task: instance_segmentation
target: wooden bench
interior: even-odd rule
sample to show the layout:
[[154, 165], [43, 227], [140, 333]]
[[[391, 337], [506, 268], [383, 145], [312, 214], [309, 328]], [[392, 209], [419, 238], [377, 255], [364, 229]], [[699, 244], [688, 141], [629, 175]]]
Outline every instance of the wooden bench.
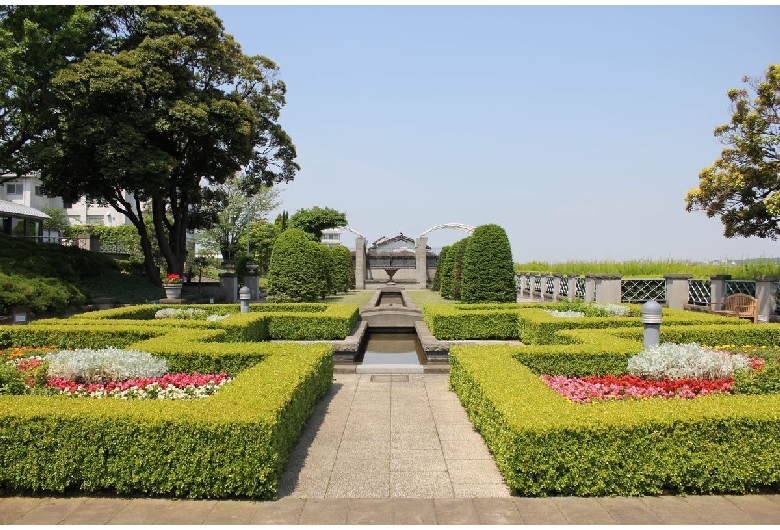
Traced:
[[[758, 323], [758, 300], [751, 296], [744, 294], [735, 294], [728, 297], [724, 303], [711, 303], [711, 312], [720, 315], [741, 318], [751, 318], [754, 323]], [[715, 309], [716, 306], [723, 308]]]

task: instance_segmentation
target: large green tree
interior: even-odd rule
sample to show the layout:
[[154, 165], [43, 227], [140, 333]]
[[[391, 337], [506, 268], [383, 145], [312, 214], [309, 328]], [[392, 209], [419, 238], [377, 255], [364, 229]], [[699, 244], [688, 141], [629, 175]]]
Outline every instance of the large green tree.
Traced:
[[740, 236], [776, 239], [780, 231], [780, 64], [771, 64], [763, 79], [742, 78], [747, 88], [728, 90], [728, 96], [732, 105], [732, 115], [730, 123], [717, 127], [713, 133], [725, 146], [712, 166], [704, 168], [699, 175], [699, 186], [690, 190], [686, 197], [686, 210], [704, 210], [708, 217], [719, 216], [724, 226], [724, 236], [729, 237]]
[[0, 6], [0, 174], [7, 173], [1, 180], [11, 180], [37, 168], [32, 161], [41, 138], [57, 126], [59, 116], [51, 110], [55, 107], [50, 85], [56, 73], [70, 64], [82, 60], [89, 51], [101, 48], [106, 40], [101, 28], [103, 21], [99, 12], [89, 6], [29, 5]]
[[301, 209], [291, 216], [287, 223], [289, 227], [299, 228], [305, 232], [311, 234], [318, 242], [321, 238], [323, 229], [332, 228], [346, 225], [347, 221], [346, 214], [331, 208], [316, 206], [308, 209]]
[[[210, 8], [195, 6], [111, 6], [93, 8], [92, 14], [99, 23], [102, 40], [95, 50], [55, 72], [47, 89], [50, 106], [44, 110], [57, 118], [30, 149], [30, 164], [41, 171], [45, 192], [73, 202], [83, 195], [108, 204], [126, 215], [139, 231], [148, 276], [159, 281], [152, 257], [150, 238], [155, 236], [169, 272], [181, 273], [187, 256], [186, 235], [189, 230], [210, 227], [218, 220], [211, 190], [243, 168], [247, 176], [244, 192], [251, 196], [262, 186], [291, 180], [298, 168], [293, 142], [277, 123], [287, 88], [277, 77], [278, 67], [266, 57], [245, 55]], [[153, 235], [145, 227], [143, 205], [148, 205], [154, 225]]]

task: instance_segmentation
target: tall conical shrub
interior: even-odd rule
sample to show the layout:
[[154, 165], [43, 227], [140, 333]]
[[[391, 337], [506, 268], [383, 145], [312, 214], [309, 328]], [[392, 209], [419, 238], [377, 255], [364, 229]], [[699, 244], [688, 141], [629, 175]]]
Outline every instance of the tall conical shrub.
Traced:
[[281, 233], [276, 240], [271, 255], [268, 274], [268, 301], [273, 302], [316, 302], [322, 294], [325, 287], [323, 273], [324, 266], [321, 262], [321, 254], [317, 247], [317, 243], [311, 241], [301, 229], [290, 228]]
[[432, 280], [431, 290], [437, 292], [441, 291], [441, 272], [444, 260], [446, 259], [446, 256], [450, 247], [449, 246], [445, 246], [441, 248], [439, 255], [437, 259], [437, 266], [433, 281]]
[[494, 224], [488, 224], [477, 227], [472, 235], [464, 256], [461, 289], [461, 301], [468, 303], [497, 302], [515, 302], [517, 299], [514, 268], [511, 247], [505, 231], [502, 227]]
[[350, 251], [342, 245], [337, 245], [330, 248], [331, 258], [331, 271], [332, 287], [335, 292], [348, 292], [354, 281], [354, 267]]

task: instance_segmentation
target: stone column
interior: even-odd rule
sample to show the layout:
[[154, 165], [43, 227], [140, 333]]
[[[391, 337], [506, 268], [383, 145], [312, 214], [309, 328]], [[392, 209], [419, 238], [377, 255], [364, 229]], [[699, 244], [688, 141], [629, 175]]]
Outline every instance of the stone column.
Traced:
[[419, 289], [427, 289], [427, 237], [418, 237], [415, 242], [415, 257], [416, 271], [415, 275]]
[[238, 299], [238, 285], [236, 273], [229, 272], [220, 274], [221, 291], [225, 297], [225, 303], [237, 303]]
[[249, 289], [250, 293], [250, 300], [259, 300], [259, 276], [255, 273], [247, 273], [244, 277], [245, 286]]
[[596, 275], [590, 274], [585, 274], [585, 295], [584, 302], [589, 303], [593, 302], [595, 300], [596, 282]]
[[356, 290], [365, 290], [366, 268], [366, 239], [363, 237], [355, 237], [355, 286]]
[[775, 283], [780, 278], [772, 276], [760, 276], [756, 278], [756, 297], [758, 301], [758, 320], [762, 322], [768, 322], [770, 316], [775, 315], [775, 295], [776, 287]]
[[568, 282], [568, 293], [567, 297], [569, 301], [574, 301], [576, 296], [577, 280], [578, 276], [574, 275], [569, 275], [566, 281]]
[[666, 294], [666, 304], [669, 309], [684, 309], [689, 300], [689, 281], [693, 276], [689, 274], [664, 274]]
[[732, 275], [714, 275], [710, 277], [711, 283], [711, 293], [709, 310], [720, 310], [724, 308], [721, 304], [723, 304], [727, 296], [727, 281], [732, 279]]
[[561, 288], [562, 274], [553, 274], [553, 290], [552, 301], [557, 302], [559, 298], [560, 288]]
[[621, 301], [621, 283], [622, 275], [618, 274], [601, 274], [599, 275], [593, 275], [595, 282], [595, 301], [601, 303], [615, 303], [619, 304]]

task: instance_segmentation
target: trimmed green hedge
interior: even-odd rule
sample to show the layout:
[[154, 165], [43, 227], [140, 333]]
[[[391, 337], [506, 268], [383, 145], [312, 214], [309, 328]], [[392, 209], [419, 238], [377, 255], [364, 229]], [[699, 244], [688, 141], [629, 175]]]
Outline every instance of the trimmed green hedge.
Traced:
[[[424, 321], [435, 337], [440, 340], [520, 339], [526, 344], [567, 344], [572, 341], [559, 331], [576, 328], [597, 329], [633, 327], [642, 329], [641, 316], [628, 316], [559, 318], [549, 314], [543, 309], [557, 309], [565, 304], [427, 304], [422, 309]], [[663, 309], [662, 329], [681, 325], [726, 324], [750, 327], [751, 322], [716, 315], [679, 310]], [[628, 305], [632, 315], [640, 315], [641, 306]]]
[[189, 342], [190, 355], [182, 351], [187, 336], [216, 339], [218, 331], [182, 330], [137, 344], [169, 359], [174, 365], [189, 369], [205, 367], [206, 359], [219, 360], [233, 372], [252, 364], [210, 398], [192, 401], [126, 401], [110, 399], [98, 400], [35, 396], [0, 396], [0, 488], [9, 492], [113, 491], [124, 494], [148, 494], [198, 498], [246, 497], [272, 500], [275, 495], [281, 470], [307, 418], [331, 384], [333, 365], [331, 346], [268, 343], [222, 344]]
[[[517, 355], [531, 355], [530, 348], [501, 346], [454, 347], [450, 351], [450, 384], [462, 401], [474, 426], [481, 433], [508, 485], [515, 494], [528, 496], [561, 495], [593, 496], [616, 495], [652, 495], [664, 493], [735, 493], [756, 492], [766, 488], [780, 491], [780, 396], [713, 395], [689, 400], [652, 400], [576, 404], [568, 401], [546, 386], [533, 371], [516, 360]], [[598, 365], [596, 347], [592, 344], [579, 347], [567, 346], [571, 365], [578, 359], [583, 361], [581, 368]], [[611, 335], [610, 331], [582, 331], [576, 333]], [[552, 360], [553, 347], [539, 347]], [[610, 362], [605, 354], [602, 369], [608, 371]], [[691, 327], [679, 327], [674, 331], [693, 331]], [[741, 332], [743, 326], [732, 326], [732, 331]]]
[[350, 334], [359, 318], [359, 309], [358, 305], [310, 303], [271, 303], [250, 305], [250, 314], [239, 313], [239, 306], [234, 304], [192, 304], [175, 306], [182, 309], [195, 308], [204, 310], [211, 314], [230, 314], [227, 318], [213, 322], [197, 319], [154, 319], [154, 315], [161, 306], [153, 305], [111, 309], [81, 314], [66, 321], [53, 319], [37, 321], [34, 325], [76, 326], [76, 325], [97, 327], [101, 326], [132, 325], [139, 327], [222, 329], [227, 333], [225, 340], [239, 342], [269, 340], [340, 340]]

